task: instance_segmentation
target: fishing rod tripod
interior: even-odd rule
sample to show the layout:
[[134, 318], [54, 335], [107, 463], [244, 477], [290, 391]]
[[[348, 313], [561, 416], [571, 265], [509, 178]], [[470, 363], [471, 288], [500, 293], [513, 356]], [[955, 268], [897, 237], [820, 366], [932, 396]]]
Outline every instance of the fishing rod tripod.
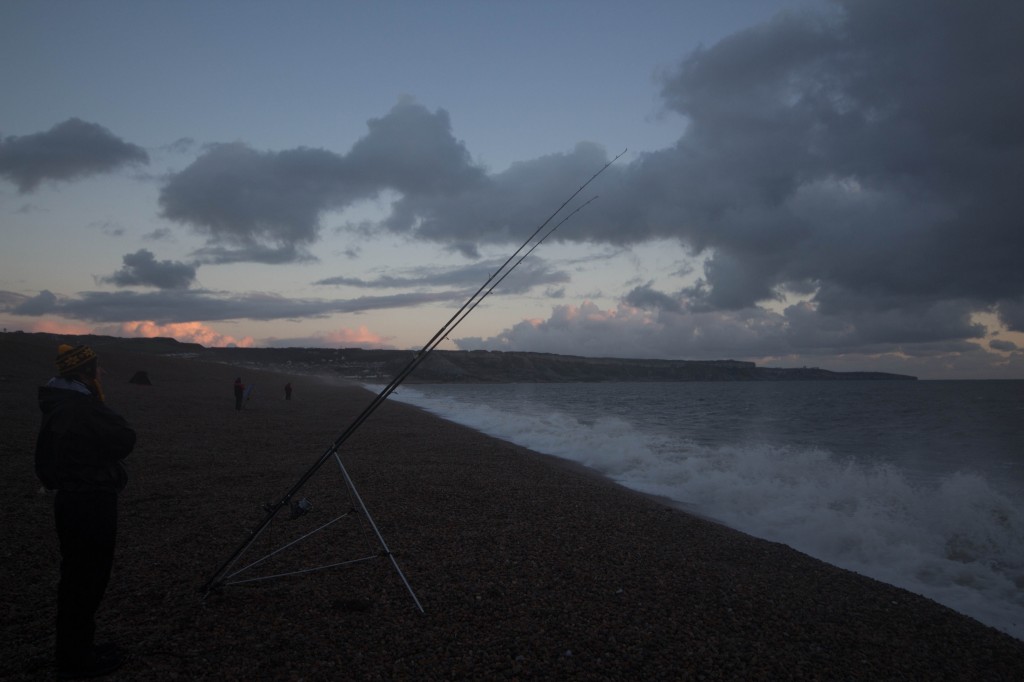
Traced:
[[236, 570], [234, 566], [264, 532], [282, 509], [290, 507], [295, 497], [318, 470], [333, 457], [337, 462], [356, 511], [364, 518], [375, 535], [380, 548], [380, 555], [387, 557], [421, 613], [424, 609], [362, 500], [338, 453], [343, 444], [429, 355], [512, 271], [559, 227], [598, 197], [593, 197], [578, 206], [549, 228], [555, 217], [603, 172], [625, 154], [625, 150], [605, 164], [563, 202], [477, 290], [412, 358], [409, 362], [376, 396], [367, 406], [300, 477], [292, 487], [276, 502], [265, 506], [265, 515], [248, 536], [208, 579], [201, 589], [204, 596], [225, 586], [318, 570], [369, 559], [373, 556], [348, 562], [341, 562], [302, 571], [295, 571], [251, 579], [236, 579], [241, 573], [261, 565], [268, 559], [337, 521], [341, 516], [284, 545], [266, 556]]
[[[317, 524], [310, 530], [259, 558], [237, 568], [223, 566], [217, 584], [206, 583], [203, 588], [204, 595], [209, 592], [226, 586], [247, 584], [365, 562], [383, 557], [387, 557], [409, 593], [419, 611], [423, 612], [422, 606], [369, 512], [351, 477], [336, 451], [333, 456], [343, 478], [349, 501], [348, 510], [325, 522]], [[377, 544], [377, 550], [371, 548], [365, 556], [308, 568], [290, 570], [254, 577], [238, 577], [249, 571], [262, 567], [272, 558], [349, 516], [358, 516], [371, 530]], [[291, 499], [289, 506], [291, 520], [311, 514], [315, 504], [304, 497], [300, 499]], [[251, 534], [244, 549], [252, 545], [269, 526], [269, 519]], [[266, 514], [272, 518], [284, 507], [267, 503], [264, 507]]]

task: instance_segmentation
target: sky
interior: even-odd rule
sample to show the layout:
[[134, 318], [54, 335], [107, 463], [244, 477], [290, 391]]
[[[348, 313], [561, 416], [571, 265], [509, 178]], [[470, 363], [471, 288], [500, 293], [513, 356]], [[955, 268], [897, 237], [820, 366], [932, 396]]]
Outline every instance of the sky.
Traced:
[[564, 223], [447, 337], [440, 349], [530, 351], [605, 357], [750, 360], [764, 366], [900, 372], [926, 379], [1024, 379], [1024, 40], [1024, 4], [1014, 0], [675, 0], [194, 2], [6, 0], [0, 4], [0, 322], [5, 330], [171, 337], [208, 346], [420, 348], [514, 250], [596, 171], [625, 150], [565, 211], [597, 197]]

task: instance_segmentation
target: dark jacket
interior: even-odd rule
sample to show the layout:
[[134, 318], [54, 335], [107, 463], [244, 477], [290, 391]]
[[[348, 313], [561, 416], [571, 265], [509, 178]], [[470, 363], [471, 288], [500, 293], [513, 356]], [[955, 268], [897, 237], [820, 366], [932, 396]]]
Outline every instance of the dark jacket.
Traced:
[[109, 408], [80, 384], [63, 380], [55, 380], [38, 389], [38, 402], [43, 415], [35, 452], [35, 465], [37, 476], [46, 488], [73, 491], [100, 491], [121, 492], [127, 483], [127, 474], [121, 462], [133, 449], [136, 439], [135, 432], [122, 417]]

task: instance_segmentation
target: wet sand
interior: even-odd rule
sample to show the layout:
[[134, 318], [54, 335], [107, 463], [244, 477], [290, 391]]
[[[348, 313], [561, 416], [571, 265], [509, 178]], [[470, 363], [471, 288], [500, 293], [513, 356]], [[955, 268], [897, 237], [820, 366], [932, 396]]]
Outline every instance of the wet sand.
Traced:
[[[121, 499], [121, 524], [114, 574], [98, 619], [99, 639], [119, 641], [131, 658], [112, 680], [436, 680], [475, 679], [684, 680], [694, 679], [929, 680], [1024, 680], [1024, 643], [915, 594], [818, 562], [785, 546], [756, 539], [617, 486], [582, 467], [499, 441], [404, 405], [387, 402], [341, 447], [340, 455], [363, 501], [424, 609], [421, 614], [387, 558], [218, 591], [203, 598], [199, 589], [263, 517], [262, 505], [279, 499], [373, 398], [358, 386], [191, 360], [126, 353], [102, 358], [108, 402], [130, 420], [140, 437], [128, 464], [130, 483]], [[55, 344], [34, 335], [0, 335], [0, 484], [2, 488], [3, 614], [0, 677], [13, 680], [46, 679], [52, 672], [54, 597], [59, 562], [49, 495], [41, 494], [32, 470], [32, 451], [38, 420], [34, 389], [51, 374]], [[329, 461], [307, 486], [319, 513], [327, 490], [344, 490], [339, 468]], [[235, 411], [230, 383], [238, 376], [256, 388], [245, 410]], [[137, 370], [147, 370], [153, 386], [132, 386], [127, 379]], [[312, 540], [343, 556], [350, 550], [343, 542]], [[296, 388], [291, 402], [282, 400], [286, 380]]]

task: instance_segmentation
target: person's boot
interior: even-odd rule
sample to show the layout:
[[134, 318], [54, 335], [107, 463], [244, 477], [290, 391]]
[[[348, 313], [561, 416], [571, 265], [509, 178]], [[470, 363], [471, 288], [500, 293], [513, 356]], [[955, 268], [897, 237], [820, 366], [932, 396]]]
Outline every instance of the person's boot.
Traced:
[[123, 665], [125, 658], [116, 645], [112, 644], [104, 644], [91, 647], [87, 655], [76, 660], [66, 660], [58, 662], [57, 678], [62, 680], [94, 678], [112, 673]]

